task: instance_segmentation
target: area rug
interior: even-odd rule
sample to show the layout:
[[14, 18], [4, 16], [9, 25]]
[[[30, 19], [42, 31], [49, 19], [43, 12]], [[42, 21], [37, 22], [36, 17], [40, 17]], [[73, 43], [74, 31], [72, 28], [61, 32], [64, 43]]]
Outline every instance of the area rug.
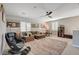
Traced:
[[[25, 44], [25, 47], [30, 46], [31, 48], [31, 50], [28, 55], [61, 55], [65, 48], [66, 48], [67, 44], [67, 42], [62, 41], [54, 39], [44, 38], [45, 39], [41, 39], [28, 42]], [[6, 55], [8, 55], [8, 47], [4, 52], [3, 54]], [[10, 55], [10, 54], [9, 53], [9, 55]]]
[[67, 42], [60, 41], [55, 39], [40, 39], [38, 40], [37, 40], [29, 42], [26, 43], [26, 46], [30, 46], [31, 48], [31, 50], [29, 54], [27, 55], [61, 55], [65, 48], [66, 48], [67, 44]]

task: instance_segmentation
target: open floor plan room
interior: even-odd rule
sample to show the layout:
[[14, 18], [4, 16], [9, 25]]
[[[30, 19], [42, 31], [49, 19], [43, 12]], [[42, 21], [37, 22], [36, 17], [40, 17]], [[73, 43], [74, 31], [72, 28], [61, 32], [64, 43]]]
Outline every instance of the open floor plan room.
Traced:
[[79, 55], [79, 4], [77, 3], [5, 3], [1, 4], [0, 2], [0, 55]]

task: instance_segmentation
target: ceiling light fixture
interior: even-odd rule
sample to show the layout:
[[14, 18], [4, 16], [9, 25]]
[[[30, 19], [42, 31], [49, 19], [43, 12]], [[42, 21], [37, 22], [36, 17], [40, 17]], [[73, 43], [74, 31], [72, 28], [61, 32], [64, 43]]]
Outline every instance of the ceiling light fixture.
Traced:
[[35, 8], [37, 8], [37, 6], [32, 7]]
[[26, 15], [26, 13], [24, 12], [22, 12], [22, 15]]

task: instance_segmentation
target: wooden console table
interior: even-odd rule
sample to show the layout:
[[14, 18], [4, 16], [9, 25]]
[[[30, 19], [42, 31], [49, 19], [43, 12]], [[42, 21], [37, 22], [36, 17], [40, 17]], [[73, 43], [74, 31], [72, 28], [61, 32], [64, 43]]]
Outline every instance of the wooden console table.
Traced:
[[68, 38], [72, 39], [73, 37], [73, 36], [68, 34], [64, 34], [64, 38]]

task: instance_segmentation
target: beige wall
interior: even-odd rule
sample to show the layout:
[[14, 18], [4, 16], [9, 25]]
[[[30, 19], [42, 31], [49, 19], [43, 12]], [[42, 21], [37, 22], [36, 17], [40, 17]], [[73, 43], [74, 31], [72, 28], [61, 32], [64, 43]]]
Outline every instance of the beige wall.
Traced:
[[65, 27], [65, 33], [68, 34], [73, 34], [73, 30], [79, 30], [79, 17], [78, 16], [76, 17], [72, 17], [65, 19], [59, 21], [59, 25], [64, 25]]
[[53, 22], [58, 22], [59, 25], [64, 25], [65, 27], [65, 34], [71, 34], [72, 35], [73, 34], [73, 30], [79, 30], [79, 16], [75, 16], [77, 17], [71, 17], [62, 19], [55, 21], [53, 21], [49, 22], [50, 28], [50, 30], [52, 30], [51, 25]]
[[[41, 23], [30, 23], [33, 24], [38, 24], [40, 25], [36, 28], [32, 28], [31, 26], [31, 31], [34, 31], [45, 32], [45, 28], [41, 28]], [[21, 31], [20, 27], [14, 28], [9, 28], [7, 27], [6, 31], [9, 32], [14, 32]], [[8, 19], [6, 20], [9, 22], [15, 22], [14, 20], [10, 19], [12, 20]], [[20, 21], [15, 21], [17, 22], [19, 23]], [[28, 23], [27, 21], [26, 23]]]

